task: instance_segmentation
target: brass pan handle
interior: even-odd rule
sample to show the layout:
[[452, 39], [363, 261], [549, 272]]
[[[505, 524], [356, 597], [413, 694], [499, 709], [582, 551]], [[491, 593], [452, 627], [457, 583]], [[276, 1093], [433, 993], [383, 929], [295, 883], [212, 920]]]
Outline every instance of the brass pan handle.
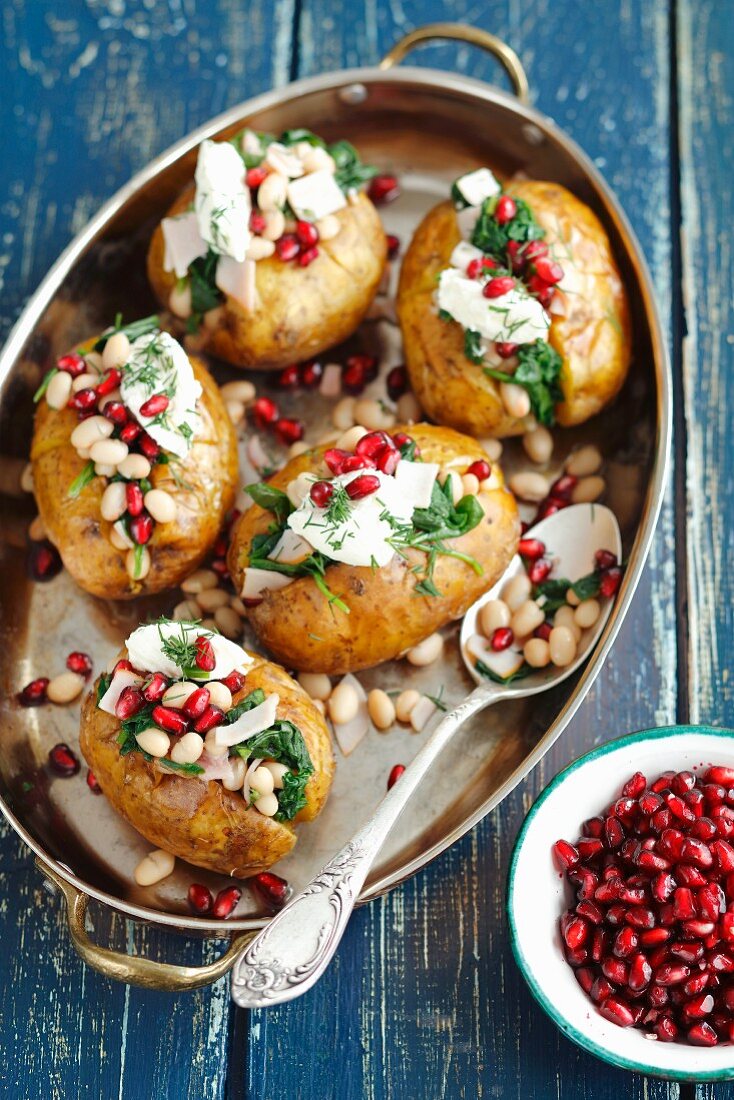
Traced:
[[486, 31], [466, 24], [445, 22], [429, 24], [418, 28], [401, 38], [381, 60], [378, 67], [382, 70], [390, 69], [404, 59], [409, 52], [421, 43], [444, 39], [449, 39], [476, 46], [490, 53], [502, 64], [512, 83], [515, 94], [522, 103], [529, 103], [529, 88], [526, 73], [516, 52], [500, 39]]
[[187, 992], [212, 983], [227, 973], [256, 932], [251, 932], [236, 937], [227, 951], [216, 962], [198, 967], [182, 966], [119, 953], [93, 943], [86, 932], [85, 921], [89, 897], [37, 858], [36, 863], [41, 872], [60, 889], [66, 901], [69, 932], [76, 951], [87, 965], [109, 978], [146, 988], [171, 992]]

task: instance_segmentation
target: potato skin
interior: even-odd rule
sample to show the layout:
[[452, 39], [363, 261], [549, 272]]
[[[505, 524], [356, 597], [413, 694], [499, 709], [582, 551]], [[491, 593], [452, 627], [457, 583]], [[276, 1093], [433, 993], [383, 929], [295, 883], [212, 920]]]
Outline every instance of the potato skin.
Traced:
[[161, 772], [138, 752], [121, 757], [116, 740], [120, 727], [119, 720], [96, 707], [96, 684], [83, 703], [79, 747], [111, 805], [152, 844], [194, 865], [242, 879], [266, 869], [290, 852], [297, 840], [294, 823], [315, 819], [326, 801], [333, 776], [334, 762], [329, 733], [323, 718], [303, 689], [276, 665], [257, 657], [235, 702], [259, 686], [268, 693], [279, 692], [278, 716], [293, 722], [301, 730], [315, 768], [306, 786], [307, 805], [292, 822], [280, 823], [246, 806], [240, 792], [227, 791], [221, 783]]
[[[319, 256], [305, 268], [295, 262], [283, 263], [276, 255], [256, 262], [256, 283], [260, 304], [250, 312], [227, 296], [215, 327], [202, 326], [195, 339], [198, 347], [236, 366], [273, 371], [293, 362], [305, 360], [348, 338], [361, 323], [376, 293], [386, 263], [387, 246], [385, 233], [375, 207], [366, 195], [361, 193], [336, 215], [342, 228], [333, 239], [318, 243]], [[159, 224], [154, 233], [148, 255], [148, 276], [156, 295], [166, 309], [176, 280], [175, 272], [164, 272], [164, 235]], [[195, 188], [191, 185], [173, 205], [167, 216], [178, 214], [192, 202]]]
[[117, 550], [109, 540], [110, 523], [101, 517], [100, 504], [107, 480], [95, 477], [74, 500], [68, 496], [69, 486], [86, 465], [69, 441], [72, 432], [79, 422], [74, 409], [53, 410], [42, 400], [36, 413], [31, 452], [35, 497], [48, 537], [57, 546], [65, 566], [79, 586], [94, 595], [111, 599], [129, 599], [175, 586], [200, 563], [216, 539], [227, 511], [232, 507], [236, 490], [237, 468], [236, 435], [216, 384], [199, 359], [191, 358], [194, 373], [203, 390], [199, 405], [202, 426], [187, 457], [176, 464], [177, 484], [168, 465], [154, 466], [150, 480], [154, 486], [170, 492], [178, 504], [177, 518], [171, 524], [156, 524], [149, 545], [152, 566], [146, 578], [134, 582], [125, 568], [125, 551]]
[[[626, 377], [630, 362], [630, 325], [628, 299], [605, 231], [594, 213], [563, 186], [542, 181], [519, 181], [507, 185], [506, 193], [525, 200], [546, 232], [546, 241], [566, 271], [562, 285], [573, 291], [565, 296], [566, 316], [553, 315], [548, 340], [564, 359], [560, 382], [565, 399], [556, 408], [557, 422], [564, 426], [579, 424], [596, 414], [616, 396]], [[464, 356], [464, 334], [459, 324], [440, 320], [433, 301], [436, 282], [460, 236], [452, 203], [447, 200], [431, 210], [417, 229], [402, 265], [397, 304], [411, 384], [422, 406], [433, 419], [474, 435], [492, 435], [498, 438], [524, 433], [527, 421], [509, 417], [501, 401], [498, 384]]]
[[[440, 555], [433, 576], [441, 597], [414, 595], [419, 578], [410, 570], [417, 565], [423, 571], [427, 555], [410, 549], [405, 559], [396, 556], [387, 566], [377, 570], [340, 564], [329, 565], [326, 576], [328, 587], [350, 607], [349, 615], [331, 608], [311, 577], [299, 578], [279, 591], [267, 591], [262, 602], [248, 610], [248, 617], [261, 643], [287, 667], [336, 675], [370, 667], [398, 656], [453, 619], [459, 618], [476, 599], [494, 584], [514, 555], [520, 533], [516, 502], [498, 477], [498, 488], [480, 494], [486, 517], [476, 528], [451, 543], [456, 549], [477, 559], [485, 570], [480, 577], [464, 562]], [[404, 428], [419, 444], [424, 459], [464, 471], [471, 462], [487, 456], [478, 443], [450, 429], [417, 423]], [[228, 561], [235, 586], [240, 590], [253, 536], [268, 529], [273, 517], [255, 503], [240, 518], [234, 530]], [[299, 455], [270, 479], [270, 484], [283, 490], [299, 473], [319, 468], [324, 446]]]

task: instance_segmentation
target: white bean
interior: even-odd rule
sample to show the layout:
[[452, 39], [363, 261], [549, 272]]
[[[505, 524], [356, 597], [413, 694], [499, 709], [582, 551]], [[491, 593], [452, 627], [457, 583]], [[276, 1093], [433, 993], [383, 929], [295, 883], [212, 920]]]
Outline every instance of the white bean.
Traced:
[[274, 242], [262, 236], [253, 236], [247, 249], [246, 254], [246, 259], [257, 261], [267, 258], [273, 255], [275, 251], [275, 246]]
[[266, 212], [278, 210], [284, 204], [286, 197], [288, 182], [287, 178], [278, 172], [271, 172], [258, 188], [257, 203], [261, 211]]
[[328, 700], [328, 710], [331, 720], [336, 724], [344, 724], [356, 717], [359, 707], [359, 698], [352, 684], [341, 681], [334, 689]]
[[143, 498], [145, 507], [155, 521], [162, 524], [171, 523], [176, 517], [177, 509], [174, 497], [164, 490], [155, 488], [148, 491]]
[[100, 510], [102, 518], [110, 522], [114, 522], [120, 518], [125, 512], [127, 508], [126, 497], [126, 488], [124, 482], [117, 481], [108, 485], [103, 494], [100, 503]]
[[574, 613], [574, 619], [576, 624], [583, 629], [591, 627], [597, 622], [601, 610], [599, 602], [595, 598], [590, 598], [581, 602], [576, 609]]
[[168, 307], [173, 314], [183, 320], [187, 319], [191, 314], [193, 309], [192, 304], [192, 298], [190, 282], [187, 280], [182, 283], [177, 282], [170, 293], [168, 301]]
[[396, 717], [396, 709], [394, 703], [386, 692], [377, 688], [371, 690], [368, 695], [368, 710], [370, 718], [377, 729], [383, 731], [389, 728], [394, 724]]
[[116, 472], [116, 466], [97, 462], [94, 466], [95, 475], [102, 477], [112, 477]]
[[197, 594], [207, 589], [216, 588], [218, 584], [218, 579], [217, 575], [213, 570], [203, 569], [199, 569], [194, 572], [182, 582], [180, 586], [183, 591], [190, 594]]
[[377, 399], [361, 398], [356, 401], [354, 408], [354, 416], [357, 423], [363, 425], [370, 430], [382, 430], [392, 428], [396, 422], [394, 414], [384, 408]]
[[466, 473], [462, 477], [462, 487], [464, 496], [476, 496], [479, 491], [480, 485], [479, 479], [474, 474]]
[[252, 774], [250, 778], [250, 784], [258, 793], [261, 796], [272, 794], [274, 787], [274, 778], [270, 770], [261, 765]]
[[309, 450], [310, 448], [309, 444], [302, 440], [298, 440], [291, 444], [288, 451], [288, 457], [293, 458], [297, 457]]
[[167, 733], [155, 726], [151, 726], [136, 734], [136, 740], [141, 749], [150, 755], [157, 758], [161, 758], [167, 755], [170, 747], [170, 739]]
[[20, 487], [24, 493], [33, 493], [34, 490], [33, 475], [31, 463], [27, 463], [22, 470], [20, 478]]
[[396, 404], [396, 411], [399, 422], [403, 424], [412, 424], [420, 421], [423, 417], [423, 411], [416, 397], [412, 391], [408, 391], [400, 396]]
[[262, 233], [262, 237], [266, 240], [273, 242], [277, 241], [283, 234], [285, 230], [285, 217], [281, 210], [276, 209], [263, 211], [265, 218], [265, 226]]
[[227, 383], [220, 387], [220, 391], [222, 398], [226, 401], [231, 400], [238, 401], [247, 405], [255, 398], [256, 392], [254, 385], [250, 382], [246, 380], [236, 380]]
[[172, 614], [172, 619], [176, 621], [190, 621], [199, 619], [200, 609], [195, 601], [185, 600], [178, 603], [174, 608]]
[[123, 461], [118, 464], [118, 471], [124, 477], [131, 480], [140, 480], [149, 476], [151, 469], [151, 464], [143, 454], [129, 454]]
[[524, 449], [531, 461], [543, 465], [549, 462], [552, 455], [554, 443], [552, 434], [548, 429], [542, 426], [538, 426], [532, 430], [526, 433], [522, 440]]
[[322, 700], [314, 699], [312, 702], [314, 706], [318, 711], [321, 715], [325, 717], [327, 712], [326, 704]]
[[151, 556], [147, 547], [143, 547], [138, 556], [135, 549], [128, 550], [125, 561], [126, 569], [130, 577], [134, 580], [141, 580], [145, 578], [150, 571], [151, 565]]
[[354, 451], [357, 444], [365, 435], [369, 434], [367, 428], [359, 424], [356, 424], [350, 428], [337, 440], [336, 445], [337, 448], [348, 451]]
[[558, 667], [566, 667], [571, 664], [576, 655], [577, 646], [575, 637], [569, 628], [562, 626], [553, 626], [548, 639], [551, 662]]
[[203, 316], [204, 327], [210, 331], [215, 331], [223, 325], [226, 313], [226, 307], [223, 305], [214, 308], [205, 312]]
[[193, 731], [189, 731], [178, 740], [174, 744], [170, 754], [172, 760], [177, 763], [185, 764], [196, 763], [204, 751], [204, 740], [199, 734]]
[[[204, 740], [206, 752], [211, 758], [218, 758], [227, 755], [229, 751], [228, 746], [219, 744], [216, 739], [217, 729], [212, 729], [206, 733]], [[233, 758], [233, 765], [235, 759], [239, 759], [242, 764], [244, 764], [240, 757]], [[242, 781], [244, 781], [244, 770], [242, 773]]]
[[324, 701], [328, 699], [332, 691], [332, 686], [329, 677], [325, 674], [301, 672], [298, 676], [298, 681], [301, 686], [312, 699], [318, 699]]
[[232, 705], [232, 695], [230, 689], [224, 684], [218, 681], [210, 681], [206, 685], [210, 695], [210, 704], [219, 708], [225, 713], [231, 709]]
[[229, 596], [227, 592], [220, 588], [208, 588], [197, 594], [196, 599], [200, 607], [206, 612], [213, 612], [217, 609], [229, 604]]
[[117, 439], [104, 439], [92, 444], [90, 448], [90, 457], [92, 461], [116, 467], [128, 457], [129, 450], [128, 445], [121, 440]]
[[479, 440], [488, 457], [491, 462], [497, 462], [501, 457], [503, 450], [503, 446], [500, 440], [492, 438]]
[[303, 170], [307, 174], [325, 169], [333, 173], [335, 170], [335, 163], [333, 158], [324, 148], [311, 146], [302, 159]]
[[569, 629], [574, 636], [576, 642], [580, 641], [581, 631], [575, 620], [575, 613], [573, 609], [566, 606], [561, 606], [555, 613], [553, 621], [554, 626], [563, 627]]
[[238, 425], [244, 420], [246, 413], [245, 405], [241, 401], [227, 400], [225, 406], [228, 417], [234, 426]]
[[263, 766], [268, 769], [273, 777], [274, 789], [283, 789], [283, 776], [290, 770], [285, 764], [273, 761], [266, 761]]
[[200, 621], [200, 625], [203, 630], [209, 631], [213, 633], [217, 632], [216, 622], [214, 621], [213, 617], [208, 617]]
[[77, 393], [84, 389], [90, 388], [95, 386], [98, 380], [98, 376], [95, 374], [90, 372], [86, 372], [73, 379], [72, 384], [72, 392]]
[[540, 473], [528, 471], [515, 474], [509, 479], [509, 486], [514, 495], [524, 501], [533, 502], [538, 502], [545, 498], [549, 491], [549, 484], [547, 479]]
[[102, 354], [102, 365], [104, 370], [108, 370], [121, 367], [126, 364], [130, 354], [130, 342], [128, 336], [122, 332], [115, 332], [106, 341]]
[[572, 491], [571, 496], [571, 501], [575, 504], [579, 503], [594, 502], [603, 494], [606, 488], [606, 483], [603, 477], [597, 476], [590, 476], [580, 479]]
[[67, 405], [72, 389], [72, 379], [70, 374], [65, 371], [58, 371], [51, 379], [46, 390], [46, 400], [49, 407], [55, 410], [59, 410], [63, 408]]
[[122, 550], [127, 550], [134, 545], [124, 529], [122, 523], [118, 521], [113, 524], [109, 534], [109, 541], [115, 549]]
[[436, 711], [435, 703], [426, 696], [421, 696], [419, 700], [411, 710], [410, 719], [410, 723], [415, 732], [421, 732]]
[[511, 382], [501, 382], [499, 386], [501, 400], [507, 413], [514, 418], [521, 419], [528, 415], [530, 411], [530, 399], [527, 390], [520, 386]]
[[336, 428], [345, 431], [354, 425], [355, 421], [355, 416], [354, 412], [356, 403], [356, 398], [352, 396], [348, 396], [341, 399], [335, 406], [332, 412], [332, 422]]
[[516, 637], [521, 638], [525, 637], [530, 634], [544, 621], [545, 617], [544, 613], [535, 601], [531, 600], [526, 600], [515, 612], [512, 617], [511, 623], [511, 627]]
[[80, 422], [71, 433], [70, 442], [74, 448], [90, 448], [96, 442], [109, 438], [114, 430], [114, 424], [103, 416], [92, 416]]
[[341, 224], [338, 218], [334, 215], [329, 214], [315, 222], [320, 240], [325, 242], [332, 239], [337, 236], [341, 228]]
[[181, 709], [188, 698], [201, 685], [188, 681], [182, 681], [173, 684], [167, 688], [162, 697], [162, 704], [166, 706]]
[[102, 355], [95, 351], [88, 351], [83, 356], [86, 366], [90, 371], [94, 371], [98, 374], [102, 374], [103, 366]]
[[578, 607], [581, 601], [571, 586], [567, 590], [565, 595], [566, 603], [572, 607]]
[[502, 593], [502, 598], [509, 608], [511, 612], [517, 611], [524, 602], [530, 598], [532, 587], [529, 577], [525, 574], [521, 573], [510, 579], [504, 587]]
[[173, 872], [175, 864], [175, 856], [162, 850], [158, 849], [151, 852], [139, 862], [134, 872], [134, 877], [137, 884], [144, 887], [153, 885], [166, 878]]
[[85, 679], [80, 675], [71, 671], [66, 671], [51, 679], [47, 687], [47, 696], [50, 701], [57, 704], [65, 704], [71, 702], [79, 696], [85, 685]]
[[240, 618], [245, 618], [247, 614], [247, 610], [240, 596], [233, 596], [230, 600], [230, 605]]
[[525, 644], [523, 651], [524, 658], [529, 665], [534, 668], [542, 668], [547, 666], [550, 662], [550, 648], [548, 642], [540, 638], [531, 638]]
[[408, 651], [406, 655], [408, 662], [415, 666], [420, 667], [428, 665], [435, 661], [441, 656], [444, 646], [444, 640], [440, 633], [434, 633]]
[[595, 445], [590, 444], [580, 448], [569, 456], [565, 465], [566, 473], [579, 478], [598, 473], [603, 461], [602, 454]]
[[256, 809], [262, 814], [267, 817], [273, 817], [278, 811], [278, 801], [277, 796], [273, 793], [262, 795], [254, 804]]
[[397, 719], [401, 722], [405, 723], [409, 722], [412, 711], [421, 698], [420, 693], [414, 689], [407, 689], [398, 695], [395, 705]]
[[32, 521], [28, 529], [28, 537], [33, 541], [42, 541], [46, 536], [46, 528], [39, 514]]
[[228, 605], [216, 609], [214, 615], [215, 622], [222, 635], [231, 640], [235, 640], [239, 638], [242, 632], [241, 620], [235, 611]]
[[501, 628], [509, 626], [511, 619], [511, 611], [507, 604], [502, 599], [493, 599], [481, 606], [477, 618], [477, 624], [480, 631], [485, 638], [491, 638], [495, 630]]
[[[235, 756], [229, 759], [230, 770], [221, 780], [223, 786], [226, 790], [233, 791], [241, 790], [243, 786], [247, 769], [247, 764], [240, 756]], [[207, 750], [211, 756], [213, 754], [209, 748], [207, 742]], [[216, 731], [210, 731], [211, 734]]]

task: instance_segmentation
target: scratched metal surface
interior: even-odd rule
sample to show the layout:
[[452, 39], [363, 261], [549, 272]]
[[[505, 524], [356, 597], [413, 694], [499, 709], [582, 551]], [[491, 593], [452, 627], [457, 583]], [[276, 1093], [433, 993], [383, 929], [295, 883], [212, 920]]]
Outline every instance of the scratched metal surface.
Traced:
[[[732, 546], [730, 418], [732, 398], [722, 376], [731, 359], [731, 250], [725, 202], [711, 197], [731, 187], [731, 79], [721, 57], [732, 45], [732, 8], [729, 2], [679, 0], [675, 35], [665, 0], [609, 0], [583, 8], [570, 0], [446, 0], [299, 0], [278, 0], [267, 7], [249, 0], [5, 0], [0, 78], [0, 124], [9, 154], [0, 160], [0, 322], [3, 334], [58, 252], [118, 185], [179, 135], [232, 103], [298, 75], [377, 60], [400, 34], [433, 18], [468, 20], [509, 39], [528, 67], [535, 102], [581, 142], [620, 194], [654, 270], [662, 311], [678, 332], [677, 167], [671, 122], [671, 60], [678, 46], [683, 215], [687, 247], [688, 338], [681, 394], [686, 398], [687, 465], [678, 469], [644, 583], [606, 669], [567, 733], [531, 778], [488, 820], [417, 879], [356, 915], [332, 969], [316, 990], [283, 1010], [248, 1017], [230, 1012], [226, 983], [181, 999], [111, 985], [81, 965], [68, 941], [58, 900], [48, 898], [25, 850], [5, 826], [0, 827], [0, 988], [0, 1086], [8, 1097], [279, 1097], [397, 1100], [486, 1097], [674, 1100], [693, 1092], [611, 1070], [568, 1044], [533, 1003], [511, 961], [503, 917], [504, 880], [511, 845], [525, 809], [551, 774], [585, 747], [625, 730], [685, 717], [690, 692], [692, 716], [734, 725], [726, 662], [731, 651], [732, 595], [725, 552]], [[99, 940], [164, 959], [174, 952], [170, 937], [96, 912], [95, 927]], [[493, 64], [473, 51], [448, 47], [425, 50], [416, 60], [494, 80]], [[185, 949], [191, 962], [209, 961], [218, 947], [190, 942]], [[734, 1089], [703, 1087], [697, 1100], [725, 1100]], [[679, 489], [678, 538], [673, 525], [673, 487]], [[693, 630], [675, 614], [687, 599]], [[686, 455], [686, 437], [680, 432], [675, 453]]]

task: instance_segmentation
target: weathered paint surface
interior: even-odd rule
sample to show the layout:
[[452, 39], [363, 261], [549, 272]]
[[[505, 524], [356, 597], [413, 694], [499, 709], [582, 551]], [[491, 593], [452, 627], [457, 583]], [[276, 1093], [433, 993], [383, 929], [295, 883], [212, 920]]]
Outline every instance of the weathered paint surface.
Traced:
[[[120, 183], [183, 133], [234, 102], [300, 75], [375, 61], [408, 29], [437, 18], [470, 21], [506, 38], [524, 59], [536, 103], [579, 141], [619, 193], [653, 269], [663, 317], [678, 331], [675, 241], [678, 173], [672, 129], [679, 124], [688, 340], [684, 360], [685, 429], [675, 446], [686, 467], [676, 482], [685, 492], [674, 524], [672, 484], [650, 565], [611, 659], [569, 730], [532, 776], [482, 825], [411, 883], [356, 915], [332, 969], [316, 989], [287, 1008], [249, 1018], [231, 1013], [226, 983], [181, 999], [114, 986], [82, 966], [69, 944], [59, 901], [46, 895], [28, 854], [7, 829], [0, 830], [3, 1023], [0, 1029], [0, 1079], [6, 1096], [25, 1097], [277, 1097], [411, 1100], [440, 1097], [674, 1099], [694, 1091], [613, 1071], [568, 1044], [533, 1003], [511, 959], [503, 918], [504, 881], [512, 842], [526, 809], [546, 780], [579, 751], [619, 732], [684, 717], [688, 692], [679, 692], [678, 635], [683, 634], [692, 717], [734, 725], [731, 682], [732, 595], [727, 562], [732, 545], [731, 431], [732, 390], [724, 383], [732, 352], [732, 254], [726, 210], [731, 210], [732, 76], [724, 61], [734, 45], [730, 3], [678, 1], [676, 32], [666, 0], [610, 0], [586, 10], [568, 0], [490, 0], [482, 4], [425, 0], [280, 0], [269, 6], [231, 0], [94, 0], [85, 6], [41, 0], [9, 0], [4, 9], [0, 118], [9, 151], [0, 167], [0, 322], [3, 334], [62, 247]], [[94, 911], [98, 940], [156, 957], [209, 961], [218, 945], [188, 944]], [[472, 49], [453, 46], [424, 48], [414, 61], [499, 80], [492, 62]], [[672, 57], [677, 57], [680, 117], [672, 116], [670, 82]], [[700, 1086], [698, 1100], [734, 1096], [727, 1086]], [[688, 623], [676, 617], [688, 598]], [[689, 585], [676, 593], [676, 576]]]

